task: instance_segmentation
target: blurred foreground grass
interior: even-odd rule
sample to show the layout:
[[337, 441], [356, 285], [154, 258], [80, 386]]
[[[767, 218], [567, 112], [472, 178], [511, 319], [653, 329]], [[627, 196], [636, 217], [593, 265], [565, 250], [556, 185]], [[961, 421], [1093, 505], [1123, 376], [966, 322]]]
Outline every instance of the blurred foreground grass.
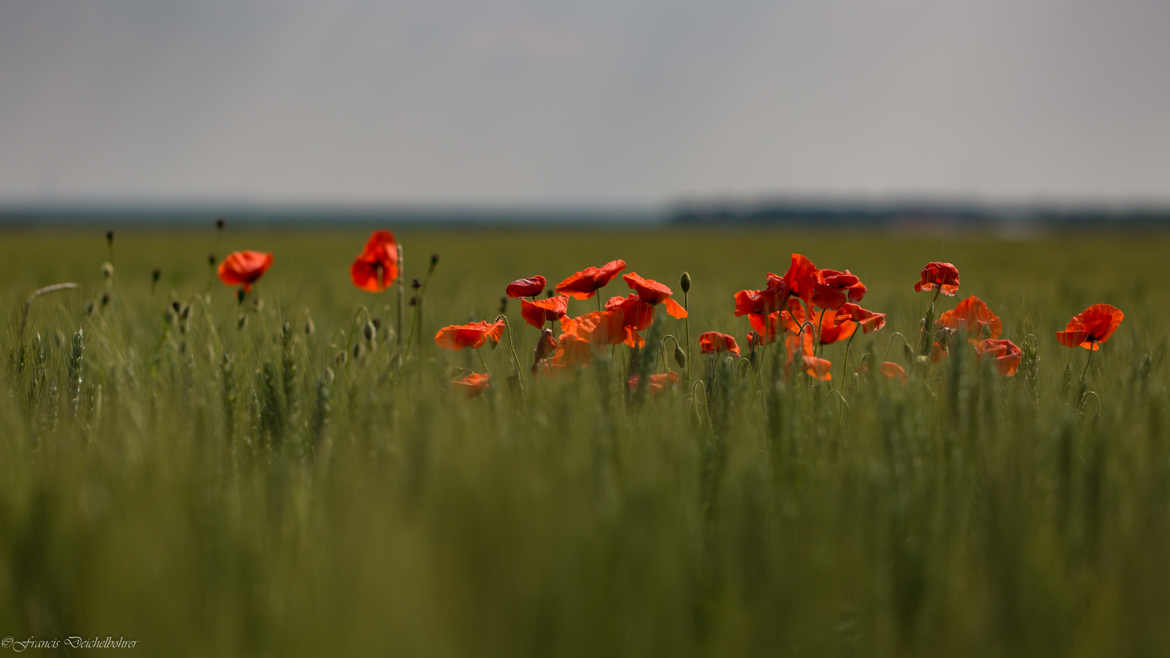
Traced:
[[[0, 637], [125, 636], [148, 655], [684, 656], [689, 655], [1170, 655], [1170, 438], [1165, 356], [1170, 297], [1164, 278], [1170, 238], [1162, 235], [1084, 235], [1028, 241], [852, 233], [435, 231], [400, 233], [408, 280], [441, 256], [425, 300], [421, 347], [399, 369], [395, 294], [369, 295], [349, 285], [348, 270], [366, 232], [234, 232], [119, 233], [114, 241], [112, 286], [103, 280], [104, 236], [62, 232], [7, 233], [0, 239], [0, 299], [7, 310], [0, 427]], [[778, 376], [766, 360], [755, 367], [709, 361], [692, 348], [692, 369], [708, 381], [639, 402], [626, 396], [624, 352], [564, 378], [527, 381], [523, 401], [505, 382], [512, 363], [505, 344], [482, 352], [496, 376], [485, 397], [469, 400], [451, 390], [450, 378], [480, 364], [472, 354], [439, 351], [430, 339], [440, 325], [495, 317], [505, 282], [537, 272], [554, 282], [588, 265], [624, 257], [632, 270], [676, 287], [681, 271], [692, 273], [690, 335], [721, 329], [742, 338], [748, 323], [732, 316], [734, 290], [762, 286], [766, 271], [784, 272], [794, 250], [823, 267], [850, 268], [870, 287], [864, 306], [890, 314], [887, 328], [854, 341], [852, 362], [905, 361], [897, 331], [914, 342], [929, 297], [911, 290], [925, 261], [950, 260], [960, 267], [960, 298], [978, 294], [1004, 319], [1004, 336], [1033, 349], [1037, 362], [1004, 379], [963, 351], [901, 385], [881, 378], [844, 376], [841, 344], [826, 349], [836, 368], [831, 384]], [[1122, 307], [1126, 321], [1091, 363], [1085, 407], [1071, 403], [1087, 353], [1058, 346], [1054, 334], [1074, 314], [1097, 301]], [[206, 262], [238, 248], [272, 251], [276, 259], [243, 312]], [[35, 300], [22, 346], [18, 342], [22, 304], [33, 288], [68, 279], [82, 287]], [[509, 307], [521, 360], [527, 362], [537, 334]], [[190, 307], [185, 333], [167, 311], [175, 301]], [[361, 335], [366, 315], [382, 321], [372, 346]], [[682, 324], [659, 313], [659, 333], [682, 334]], [[593, 310], [593, 300], [571, 304], [572, 314]], [[602, 294], [625, 294], [619, 277]]]

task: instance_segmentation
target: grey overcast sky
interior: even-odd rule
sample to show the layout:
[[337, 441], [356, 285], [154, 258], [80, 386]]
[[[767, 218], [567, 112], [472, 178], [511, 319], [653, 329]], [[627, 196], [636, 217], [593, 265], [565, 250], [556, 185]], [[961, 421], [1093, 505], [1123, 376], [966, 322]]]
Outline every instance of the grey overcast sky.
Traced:
[[0, 0], [0, 200], [246, 200], [255, 202], [653, 204], [684, 198], [789, 194], [870, 196], [923, 195], [1012, 200], [1054, 199], [1164, 202], [1170, 198], [1170, 5], [1166, 0], [939, 0], [675, 1], [541, 0], [390, 2], [250, 0]]

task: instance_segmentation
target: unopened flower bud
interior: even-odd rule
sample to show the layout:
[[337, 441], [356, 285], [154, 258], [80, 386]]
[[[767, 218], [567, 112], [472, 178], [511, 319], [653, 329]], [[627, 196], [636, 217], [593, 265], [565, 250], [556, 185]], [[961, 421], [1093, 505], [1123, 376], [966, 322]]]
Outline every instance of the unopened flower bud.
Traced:
[[687, 356], [685, 351], [680, 348], [676, 343], [674, 351], [674, 357], [676, 362], [681, 369], [686, 369], [687, 365]]
[[158, 268], [153, 268], [151, 275], [152, 284], [156, 284], [159, 280], [161, 276], [161, 270]]
[[222, 218], [217, 218], [215, 222], [216, 229], [220, 231], [224, 230], [225, 224], [225, 220]]
[[372, 344], [375, 341], [377, 333], [377, 328], [374, 322], [368, 320], [363, 327], [363, 335], [368, 343]]
[[680, 282], [680, 286], [683, 292], [686, 293], [691, 289], [691, 285], [692, 281], [689, 272], [684, 272], [681, 276]]
[[237, 290], [237, 302], [241, 305], [245, 299], [246, 293], [243, 287], [242, 287]]
[[508, 297], [500, 297], [500, 304], [498, 314], [505, 314], [507, 310], [507, 305]]
[[214, 267], [216, 264], [217, 260], [215, 255], [213, 254], [209, 254], [208, 257], [208, 265]]
[[114, 231], [108, 230], [106, 233], [106, 238], [108, 246], [112, 247], [114, 239]]
[[111, 279], [114, 273], [114, 267], [112, 263], [108, 262], [104, 262], [101, 267], [102, 272], [105, 279]]

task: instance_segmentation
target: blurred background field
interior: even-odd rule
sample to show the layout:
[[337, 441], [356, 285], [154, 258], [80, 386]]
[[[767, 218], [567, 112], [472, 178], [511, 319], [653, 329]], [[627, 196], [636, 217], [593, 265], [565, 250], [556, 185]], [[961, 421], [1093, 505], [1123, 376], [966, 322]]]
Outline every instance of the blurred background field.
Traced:
[[[133, 636], [148, 655], [1141, 655], [1167, 655], [1170, 597], [1170, 438], [1165, 356], [1170, 300], [1163, 276], [1170, 238], [1161, 232], [1048, 234], [1015, 241], [984, 234], [714, 228], [401, 230], [406, 279], [421, 277], [433, 253], [440, 259], [426, 289], [420, 348], [399, 356], [395, 290], [376, 297], [351, 286], [347, 271], [368, 231], [239, 229], [117, 230], [111, 259], [101, 228], [9, 231], [0, 236], [0, 297], [6, 309], [0, 455], [0, 636]], [[580, 269], [623, 257], [634, 271], [677, 287], [681, 272], [692, 273], [690, 334], [719, 329], [742, 339], [748, 322], [733, 316], [732, 294], [786, 269], [791, 252], [805, 253], [819, 266], [853, 270], [870, 289], [862, 304], [890, 315], [888, 327], [853, 342], [851, 364], [906, 360], [899, 332], [914, 346], [929, 296], [912, 292], [920, 268], [929, 260], [951, 260], [961, 272], [960, 295], [940, 300], [939, 311], [968, 295], [980, 295], [1004, 321], [1004, 336], [1025, 347], [1027, 360], [1016, 378], [1001, 378], [963, 349], [943, 363], [915, 371], [907, 385], [842, 371], [842, 345], [825, 350], [835, 367], [830, 384], [783, 376], [767, 358], [736, 364], [702, 358], [692, 344], [691, 373], [704, 382], [640, 400], [624, 392], [625, 351], [564, 378], [525, 381], [524, 397], [505, 382], [512, 368], [506, 342], [482, 352], [495, 377], [485, 396], [469, 400], [451, 389], [449, 379], [481, 364], [469, 354], [440, 351], [430, 340], [440, 325], [495, 317], [507, 281], [539, 272], [553, 283]], [[1087, 370], [1088, 403], [1073, 403], [1087, 352], [1059, 347], [1054, 337], [1073, 314], [1098, 301], [1118, 305], [1127, 317]], [[207, 262], [239, 248], [271, 251], [275, 262], [241, 308]], [[22, 303], [32, 290], [62, 280], [81, 287], [33, 301], [23, 345], [18, 343]], [[520, 361], [527, 365], [537, 334], [508, 306]], [[683, 336], [683, 324], [659, 313], [657, 335]], [[381, 325], [373, 342], [361, 336], [367, 311]], [[627, 292], [620, 277], [601, 292], [606, 297]], [[185, 332], [170, 307], [190, 306]], [[594, 310], [593, 300], [571, 303], [571, 314]]]

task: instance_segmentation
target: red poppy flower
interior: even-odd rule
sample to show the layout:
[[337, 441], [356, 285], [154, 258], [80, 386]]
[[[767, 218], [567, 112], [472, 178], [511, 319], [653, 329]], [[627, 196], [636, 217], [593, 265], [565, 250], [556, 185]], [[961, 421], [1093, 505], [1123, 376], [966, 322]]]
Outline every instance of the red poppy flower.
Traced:
[[880, 366], [880, 372], [888, 379], [894, 379], [896, 378], [903, 382], [905, 382], [907, 378], [907, 374], [904, 368], [900, 365], [894, 362], [888, 361], [884, 361]]
[[448, 349], [457, 350], [467, 348], [477, 348], [483, 345], [489, 339], [497, 343], [502, 336], [505, 326], [503, 319], [492, 323], [477, 321], [461, 325], [449, 325], [440, 329], [435, 336], [435, 341], [438, 346]]
[[605, 310], [621, 313], [623, 318], [622, 323], [636, 331], [646, 330], [652, 323], [654, 314], [654, 306], [643, 301], [637, 293], [631, 293], [625, 297], [616, 296], [609, 299], [604, 306]]
[[785, 335], [786, 365], [791, 365], [794, 360], [799, 356], [815, 356], [815, 340], [812, 331], [807, 331], [801, 334], [795, 334], [789, 333]]
[[823, 381], [829, 381], [832, 379], [831, 370], [831, 361], [814, 356], [804, 355], [802, 359], [806, 374], [816, 379]]
[[766, 316], [757, 314], [751, 314], [748, 316], [749, 324], [762, 342], [759, 344], [769, 344], [777, 339], [781, 313], [782, 312], [776, 311]]
[[806, 308], [799, 298], [793, 297], [788, 299], [785, 308], [779, 312], [779, 320], [785, 331], [793, 334], [800, 333], [806, 322], [808, 322], [810, 316]]
[[838, 317], [837, 312], [832, 309], [824, 309], [818, 321], [820, 328], [820, 341], [822, 345], [830, 344], [850, 338], [857, 328], [858, 323], [850, 319]]
[[673, 317], [681, 319], [687, 317], [687, 310], [672, 299], [672, 290], [666, 285], [656, 281], [644, 278], [636, 273], [629, 273], [622, 276], [628, 285], [637, 293], [640, 300], [652, 306], [662, 305], [665, 311]]
[[542, 292], [546, 285], [546, 279], [540, 275], [531, 276], [519, 279], [513, 281], [506, 286], [506, 295], [513, 298], [524, 297], [534, 297]]
[[860, 301], [866, 293], [866, 288], [857, 277], [847, 270], [843, 272], [829, 269], [816, 270], [815, 281], [811, 301], [816, 307], [831, 309], [836, 309], [848, 301]]
[[557, 346], [553, 356], [550, 360], [553, 365], [557, 367], [584, 366], [591, 362], [594, 355], [594, 347], [589, 340], [570, 333], [562, 333], [557, 342]]
[[[656, 394], [663, 392], [669, 386], [673, 386], [678, 384], [680, 380], [679, 374], [673, 372], [658, 374], [650, 374], [648, 377], [647, 387], [651, 393]], [[640, 380], [640, 376], [635, 374], [627, 380], [627, 385], [630, 391], [635, 391], [638, 387]]]
[[561, 318], [562, 335], [559, 340], [564, 341], [566, 335], [571, 335], [594, 346], [611, 345], [622, 343], [626, 339], [628, 330], [624, 322], [624, 317], [621, 312], [609, 310], [605, 311], [596, 311], [575, 317], [566, 316]]
[[398, 248], [393, 234], [389, 231], [382, 230], [371, 233], [362, 251], [351, 266], [351, 281], [360, 289], [375, 293], [383, 291], [395, 281], [398, 275]]
[[881, 329], [886, 324], [886, 314], [873, 312], [863, 308], [856, 304], [850, 303], [844, 303], [836, 312], [836, 318], [839, 321], [848, 319], [857, 322], [863, 330], [864, 334]]
[[488, 387], [491, 377], [490, 373], [481, 373], [473, 372], [463, 377], [452, 381], [453, 386], [457, 389], [461, 389], [469, 398], [474, 397], [480, 394]]
[[1095, 351], [1100, 349], [1101, 344], [1110, 338], [1124, 318], [1124, 313], [1120, 309], [1108, 304], [1093, 304], [1071, 319], [1064, 330], [1057, 332], [1058, 341], [1063, 345], [1069, 347], [1081, 347]]
[[798, 253], [793, 253], [791, 257], [791, 264], [783, 279], [788, 291], [793, 295], [801, 298], [807, 303], [811, 302], [817, 283], [817, 268], [808, 258]]
[[921, 270], [920, 281], [915, 284], [914, 288], [915, 292], [933, 290], [937, 286], [943, 295], [954, 296], [958, 290], [960, 281], [957, 267], [949, 262], [930, 262]]
[[937, 325], [955, 331], [963, 331], [970, 334], [972, 342], [986, 338], [998, 338], [1002, 331], [1002, 322], [979, 297], [972, 296], [963, 300], [953, 309], [943, 312], [939, 317]]
[[977, 352], [981, 357], [990, 356], [995, 358], [998, 371], [1005, 376], [1013, 376], [1016, 372], [1020, 363], [1022, 355], [1021, 349], [1009, 340], [989, 338], [980, 342], [976, 347]]
[[740, 349], [734, 337], [728, 334], [712, 331], [701, 333], [699, 339], [699, 344], [701, 353], [721, 352], [727, 351], [739, 356], [741, 355]]
[[560, 294], [564, 294], [579, 300], [587, 299], [596, 294], [597, 290], [608, 284], [627, 265], [624, 260], [619, 259], [611, 261], [600, 267], [589, 267], [566, 278], [556, 286], [555, 291]]
[[551, 329], [545, 328], [542, 332], [534, 349], [533, 356], [534, 356], [532, 369], [535, 374], [540, 363], [554, 354], [558, 345], [557, 339], [555, 338]]
[[253, 283], [260, 278], [271, 265], [273, 261], [272, 253], [253, 251], [237, 251], [230, 254], [218, 267], [218, 276], [226, 285], [241, 285], [245, 291], [249, 291]]
[[566, 314], [568, 306], [568, 296], [555, 296], [541, 300], [534, 300], [522, 299], [521, 304], [521, 315], [527, 323], [538, 329], [542, 328], [546, 322], [558, 320]]

